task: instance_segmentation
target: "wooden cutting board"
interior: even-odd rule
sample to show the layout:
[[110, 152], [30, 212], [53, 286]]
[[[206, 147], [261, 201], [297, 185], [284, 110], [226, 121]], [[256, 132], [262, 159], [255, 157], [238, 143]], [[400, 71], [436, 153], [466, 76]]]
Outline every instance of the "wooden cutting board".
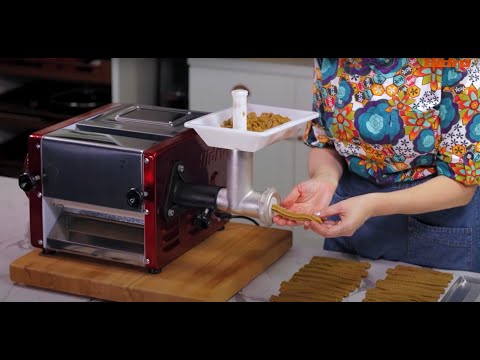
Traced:
[[290, 231], [233, 223], [229, 223], [224, 230], [216, 233], [168, 265], [158, 274], [148, 274], [145, 269], [64, 254], [43, 256], [38, 248], [12, 262], [10, 266], [10, 277], [13, 282], [21, 284], [100, 299], [115, 301], [227, 301], [286, 252], [292, 246], [292, 235]]

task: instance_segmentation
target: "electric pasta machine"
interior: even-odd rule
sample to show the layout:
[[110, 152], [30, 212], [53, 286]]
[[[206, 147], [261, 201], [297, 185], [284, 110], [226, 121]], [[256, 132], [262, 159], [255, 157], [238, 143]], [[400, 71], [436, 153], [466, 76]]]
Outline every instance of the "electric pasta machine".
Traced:
[[[253, 139], [245, 130], [221, 128], [221, 121], [231, 117], [235, 107], [213, 114], [160, 107], [125, 104], [111, 104], [34, 133], [29, 137], [25, 171], [19, 178], [19, 185], [29, 197], [31, 244], [47, 254], [63, 252], [144, 267], [154, 273], [223, 227], [229, 219], [228, 214], [236, 214], [258, 218], [267, 226], [272, 224], [272, 204], [280, 202], [280, 195], [272, 187], [259, 193], [252, 189], [253, 152], [271, 143], [296, 134], [301, 122], [292, 121], [282, 130]], [[299, 112], [311, 119], [317, 113]], [[266, 110], [258, 105], [249, 111]]]

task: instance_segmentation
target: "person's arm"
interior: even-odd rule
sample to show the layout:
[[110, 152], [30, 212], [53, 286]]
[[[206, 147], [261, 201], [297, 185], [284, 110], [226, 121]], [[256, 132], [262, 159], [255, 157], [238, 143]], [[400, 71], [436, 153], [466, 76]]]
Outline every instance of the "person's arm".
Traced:
[[[406, 214], [417, 214], [447, 209], [466, 205], [471, 201], [477, 185], [480, 185], [480, 142], [480, 115], [479, 108], [472, 105], [477, 101], [480, 88], [480, 81], [470, 76], [467, 68], [457, 67], [443, 68], [442, 81], [442, 95], [438, 108], [441, 125], [441, 139], [436, 160], [436, 166], [439, 176], [413, 188], [394, 192], [387, 194], [372, 194], [373, 210], [375, 215]], [[476, 65], [471, 64], [473, 70]]]
[[[307, 180], [295, 185], [288, 195], [282, 200], [281, 205], [293, 212], [304, 213], [311, 213], [316, 209], [328, 206], [338, 185], [339, 180], [343, 172], [343, 160], [333, 148], [312, 148], [309, 155], [308, 165], [309, 175], [311, 177]], [[275, 216], [274, 221], [277, 225], [286, 226], [296, 226], [303, 224], [296, 221], [284, 219], [279, 216]]]
[[[314, 59], [314, 65], [313, 110], [319, 113], [319, 117], [307, 123], [306, 126], [303, 139], [305, 144], [311, 148], [308, 161], [308, 171], [309, 179], [296, 184], [287, 196], [282, 200], [281, 205], [291, 211], [301, 213], [312, 213], [315, 209], [323, 208], [329, 205], [336, 189], [340, 178], [343, 172], [343, 165], [345, 162], [341, 156], [336, 152], [334, 145], [333, 138], [326, 127], [324, 115], [324, 106], [321, 93], [323, 88], [322, 85], [322, 80], [321, 59]], [[302, 223], [285, 219], [278, 215], [274, 217], [274, 222], [279, 225], [284, 226], [302, 225]]]
[[408, 215], [432, 212], [466, 205], [471, 201], [476, 189], [476, 185], [466, 186], [459, 182], [444, 176], [438, 176], [434, 178], [414, 187], [387, 193], [373, 193], [365, 195], [365, 204], [369, 209], [372, 216], [379, 216], [397, 214], [404, 214]]
[[385, 193], [371, 193], [353, 197], [335, 204], [319, 212], [313, 213], [325, 219], [338, 214], [341, 220], [336, 222], [328, 220], [321, 224], [314, 222], [305, 222], [305, 229], [309, 228], [325, 238], [330, 238], [342, 236], [351, 236], [371, 217], [386, 215], [400, 214], [411, 215], [437, 211], [466, 205], [470, 202], [476, 189], [476, 185], [467, 186], [445, 176], [438, 176], [419, 185], [411, 188]]
[[321, 178], [333, 183], [336, 186], [343, 172], [343, 167], [346, 161], [339, 155], [334, 146], [333, 138], [328, 129], [325, 121], [324, 104], [321, 93], [323, 89], [322, 78], [322, 61], [331, 62], [335, 60], [318, 58], [314, 60], [314, 86], [312, 110], [319, 112], [319, 117], [307, 123], [304, 135], [304, 143], [311, 148], [308, 161], [308, 174], [311, 179]]
[[343, 168], [345, 163], [344, 159], [340, 156], [334, 148], [312, 148], [309, 155], [308, 164], [308, 173], [310, 178], [322, 178], [337, 185], [343, 173]]

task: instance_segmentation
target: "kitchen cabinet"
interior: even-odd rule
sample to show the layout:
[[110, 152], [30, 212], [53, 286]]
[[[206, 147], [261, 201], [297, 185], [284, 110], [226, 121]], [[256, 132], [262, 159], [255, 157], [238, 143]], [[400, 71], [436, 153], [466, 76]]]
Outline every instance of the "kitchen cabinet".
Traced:
[[[188, 60], [189, 68], [189, 108], [193, 110], [212, 112], [227, 108], [232, 106], [231, 91], [236, 88], [243, 88], [249, 91], [248, 103], [311, 110], [312, 96], [313, 66], [313, 59], [245, 59], [193, 58]], [[303, 144], [301, 131], [298, 136], [278, 142], [259, 151], [254, 154], [254, 188], [259, 191], [272, 186], [278, 190], [283, 198], [288, 194], [295, 184], [307, 178], [307, 165], [308, 147]], [[299, 228], [294, 230], [294, 241], [313, 243], [320, 241], [318, 236]]]

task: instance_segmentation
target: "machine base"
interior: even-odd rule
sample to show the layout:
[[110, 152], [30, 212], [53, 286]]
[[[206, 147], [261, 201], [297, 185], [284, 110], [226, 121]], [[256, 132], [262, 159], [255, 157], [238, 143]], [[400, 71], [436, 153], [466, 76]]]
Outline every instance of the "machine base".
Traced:
[[55, 255], [57, 252], [55, 250], [51, 250], [43, 248], [41, 251], [41, 254], [44, 255]]
[[41, 250], [35, 250], [15, 260], [10, 266], [10, 278], [15, 283], [105, 300], [116, 301], [212, 301], [216, 302], [227, 301], [286, 252], [292, 246], [292, 233], [288, 231], [229, 222], [225, 227], [225, 231], [217, 232], [163, 268], [160, 274], [153, 276], [147, 273], [144, 269], [77, 256], [58, 253], [54, 256], [41, 256]]
[[148, 269], [148, 273], [151, 274], [159, 274], [161, 271], [161, 269]]

